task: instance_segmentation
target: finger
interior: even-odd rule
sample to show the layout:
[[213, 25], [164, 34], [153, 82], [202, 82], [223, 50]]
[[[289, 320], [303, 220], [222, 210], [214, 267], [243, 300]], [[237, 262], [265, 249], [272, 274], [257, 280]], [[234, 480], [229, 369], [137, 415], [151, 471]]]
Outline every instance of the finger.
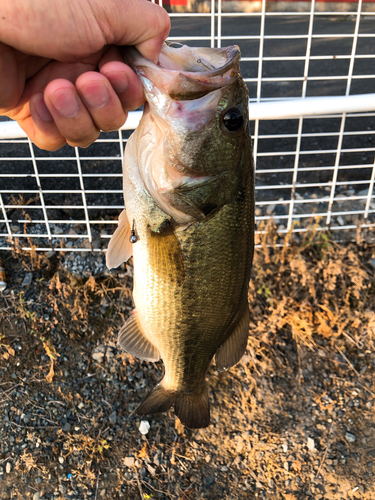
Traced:
[[22, 94], [24, 84], [22, 81], [22, 75], [20, 75], [18, 68], [14, 50], [1, 42], [0, 44], [0, 114], [4, 114], [8, 111], [12, 110], [17, 104]]
[[100, 132], [96, 126], [88, 111], [82, 102], [73, 83], [62, 79], [58, 79], [49, 83], [46, 88], [44, 94], [44, 99], [47, 107], [50, 112], [59, 131], [71, 146], [87, 147], [96, 140]]
[[[160, 52], [163, 44], [165, 40], [168, 36], [170, 29], [170, 22], [169, 17], [166, 11], [161, 7], [156, 4], [150, 3], [152, 2], [147, 2], [150, 6], [154, 6], [158, 8], [156, 19], [157, 19], [157, 26], [159, 30], [157, 34], [145, 40], [138, 42], [134, 43], [135, 46], [142, 55], [146, 58], [152, 61], [157, 65]], [[155, 18], [151, 21], [155, 24]]]
[[86, 72], [78, 78], [75, 85], [81, 98], [92, 118], [96, 126], [99, 130], [108, 131], [117, 130], [125, 123], [126, 117], [119, 98], [116, 94], [110, 83], [104, 75], [96, 72]]
[[133, 110], [141, 106], [145, 101], [142, 85], [136, 73], [127, 65], [123, 61], [119, 47], [111, 47], [103, 57], [99, 63], [100, 72], [108, 79], [118, 96], [125, 111]]
[[108, 80], [116, 92], [121, 102], [123, 109], [127, 111], [135, 110], [143, 104], [145, 100], [143, 89], [140, 81], [138, 77], [129, 66], [124, 63], [114, 61], [103, 66], [100, 71]]
[[[112, 17], [109, 30], [110, 36], [107, 44], [122, 45], [135, 45], [142, 55], [156, 63], [163, 43], [169, 34], [170, 26], [170, 19], [165, 9], [156, 4], [143, 0], [129, 1], [115, 2], [117, 9], [113, 9], [109, 15]], [[124, 20], [129, 20], [125, 24]]]
[[57, 127], [50, 112], [45, 103], [43, 93], [36, 93], [30, 100], [30, 112], [31, 116], [28, 120], [24, 120], [22, 125], [24, 129], [27, 128], [26, 132], [27, 132], [31, 140], [40, 148], [50, 151], [54, 151], [59, 149], [65, 145], [66, 139], [62, 136]]
[[[8, 113], [10, 117], [18, 121], [25, 121], [30, 115], [29, 103], [33, 95], [39, 93], [43, 93], [48, 84], [54, 80], [59, 79], [69, 80], [73, 84], [80, 75], [85, 72], [94, 70], [101, 57], [101, 52], [89, 63], [78, 63], [72, 64], [60, 63], [56, 61], [51, 61], [43, 66], [37, 73], [27, 81], [20, 99], [16, 106], [12, 111], [12, 115]], [[32, 65], [32, 57], [27, 63], [24, 73], [27, 75], [30, 71], [28, 66]]]

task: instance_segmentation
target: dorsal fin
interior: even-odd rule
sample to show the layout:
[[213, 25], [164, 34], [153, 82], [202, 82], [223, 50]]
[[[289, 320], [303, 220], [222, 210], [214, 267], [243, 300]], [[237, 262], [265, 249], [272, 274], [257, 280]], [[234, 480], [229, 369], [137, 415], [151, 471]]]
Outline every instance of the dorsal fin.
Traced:
[[148, 361], [158, 361], [160, 358], [159, 350], [151, 343], [144, 333], [140, 324], [136, 310], [133, 310], [129, 318], [119, 332], [118, 343], [123, 350], [135, 357]]
[[131, 229], [126, 212], [126, 210], [123, 210], [119, 217], [118, 226], [109, 243], [106, 255], [106, 264], [109, 269], [116, 268], [131, 257], [133, 252], [132, 245], [129, 240], [131, 233]]

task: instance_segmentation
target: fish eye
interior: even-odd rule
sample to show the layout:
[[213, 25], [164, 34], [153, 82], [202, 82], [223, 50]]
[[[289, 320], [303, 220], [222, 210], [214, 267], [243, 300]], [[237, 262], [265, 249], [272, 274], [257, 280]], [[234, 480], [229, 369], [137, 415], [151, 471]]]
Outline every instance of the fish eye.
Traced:
[[223, 123], [226, 129], [230, 132], [234, 132], [238, 131], [242, 127], [244, 120], [243, 116], [241, 112], [238, 108], [233, 108], [228, 111], [225, 114], [223, 118]]

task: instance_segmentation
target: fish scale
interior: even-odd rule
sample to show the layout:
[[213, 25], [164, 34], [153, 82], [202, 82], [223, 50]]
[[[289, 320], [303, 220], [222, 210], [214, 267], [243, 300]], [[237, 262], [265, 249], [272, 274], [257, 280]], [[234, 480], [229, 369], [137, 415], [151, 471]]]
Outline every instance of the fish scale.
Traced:
[[[240, 202], [227, 205], [206, 224], [197, 223], [181, 233], [177, 232], [177, 237], [189, 258], [185, 263], [185, 279], [183, 285], [179, 285], [170, 273], [170, 266], [168, 262], [156, 269], [150, 264], [147, 240], [147, 222], [132, 211], [132, 205], [129, 201], [128, 213], [135, 220], [139, 233], [139, 240], [134, 247], [134, 261], [142, 264], [136, 267], [134, 289], [134, 298], [141, 321], [150, 341], [157, 345], [165, 365], [166, 376], [170, 387], [176, 390], [185, 383], [189, 389], [202, 380], [216, 351], [225, 339], [225, 335], [241, 303], [247, 302], [247, 284], [249, 280], [249, 274], [236, 264], [241, 257], [238, 245], [239, 237], [248, 237], [248, 243], [242, 247], [244, 253], [252, 248], [251, 213], [251, 192], [246, 203]], [[233, 223], [239, 216], [243, 219], [240, 225]], [[180, 351], [180, 356], [174, 355], [177, 347]], [[244, 261], [252, 257], [244, 256]], [[200, 348], [195, 348], [198, 342]], [[247, 224], [248, 230], [243, 229]]]
[[[238, 362], [246, 347], [249, 325], [249, 315], [247, 298], [254, 244], [254, 181], [247, 108], [248, 94], [238, 69], [239, 48], [207, 49], [176, 49], [164, 47], [161, 56], [168, 54], [163, 69], [144, 59], [133, 50], [127, 60], [138, 73], [144, 86], [148, 106], [139, 126], [129, 140], [125, 151], [124, 172], [124, 196], [126, 213], [121, 215], [119, 225], [111, 241], [107, 254], [107, 266], [114, 267], [134, 254], [134, 284], [133, 295], [136, 311], [120, 331], [119, 345], [132, 355], [153, 361], [162, 358], [165, 370], [164, 377], [136, 411], [141, 415], [166, 410], [172, 406], [182, 422], [192, 429], [209, 425], [209, 406], [205, 377], [215, 353], [218, 370], [224, 370]], [[194, 77], [192, 102], [186, 102], [188, 85], [183, 85], [183, 98], [181, 106], [174, 106], [179, 90], [173, 81], [183, 82], [186, 69], [170, 68], [175, 50], [185, 61], [199, 53], [207, 68], [214, 66], [214, 86], [210, 88], [210, 71], [188, 73], [189, 86]], [[195, 109], [199, 109], [199, 135], [189, 121]], [[229, 132], [223, 124], [223, 115], [234, 117]], [[173, 98], [159, 80], [172, 81]], [[189, 110], [188, 115], [169, 116], [176, 108]], [[128, 240], [130, 227], [134, 227], [135, 242], [131, 245]], [[222, 87], [218, 88], [219, 68], [223, 66]], [[196, 103], [195, 95], [200, 95], [201, 109]], [[172, 157], [174, 164], [167, 165]]]

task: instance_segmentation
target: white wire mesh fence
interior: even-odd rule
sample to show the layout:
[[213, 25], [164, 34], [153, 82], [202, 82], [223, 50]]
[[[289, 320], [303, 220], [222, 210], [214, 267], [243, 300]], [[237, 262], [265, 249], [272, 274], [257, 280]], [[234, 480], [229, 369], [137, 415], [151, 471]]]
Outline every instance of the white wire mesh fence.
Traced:
[[[223, 46], [237, 43], [243, 54], [241, 68], [250, 93], [250, 112], [256, 168], [256, 219], [258, 223], [273, 216], [281, 234], [292, 228], [297, 232], [304, 231], [311, 216], [320, 216], [320, 228], [329, 228], [342, 239], [351, 239], [359, 223], [371, 236], [375, 223], [375, 197], [374, 192], [375, 170], [375, 12], [371, 10], [373, 4], [357, 2], [344, 11], [324, 10], [311, 1], [309, 11], [297, 12], [297, 2], [285, 4], [290, 11], [269, 11], [268, 5], [276, 3], [263, 0], [247, 13], [249, 2], [212, 2], [196, 3], [186, 12], [171, 12], [172, 28], [169, 39], [194, 46]], [[117, 216], [123, 207], [122, 186], [122, 161], [126, 142], [140, 115], [136, 111], [121, 131], [101, 135], [97, 142], [86, 149], [65, 147], [54, 153], [39, 150], [10, 122], [0, 120], [0, 250], [10, 249], [15, 242], [25, 249], [83, 251], [104, 251], [117, 223]], [[198, 12], [209, 7], [211, 12]]]

